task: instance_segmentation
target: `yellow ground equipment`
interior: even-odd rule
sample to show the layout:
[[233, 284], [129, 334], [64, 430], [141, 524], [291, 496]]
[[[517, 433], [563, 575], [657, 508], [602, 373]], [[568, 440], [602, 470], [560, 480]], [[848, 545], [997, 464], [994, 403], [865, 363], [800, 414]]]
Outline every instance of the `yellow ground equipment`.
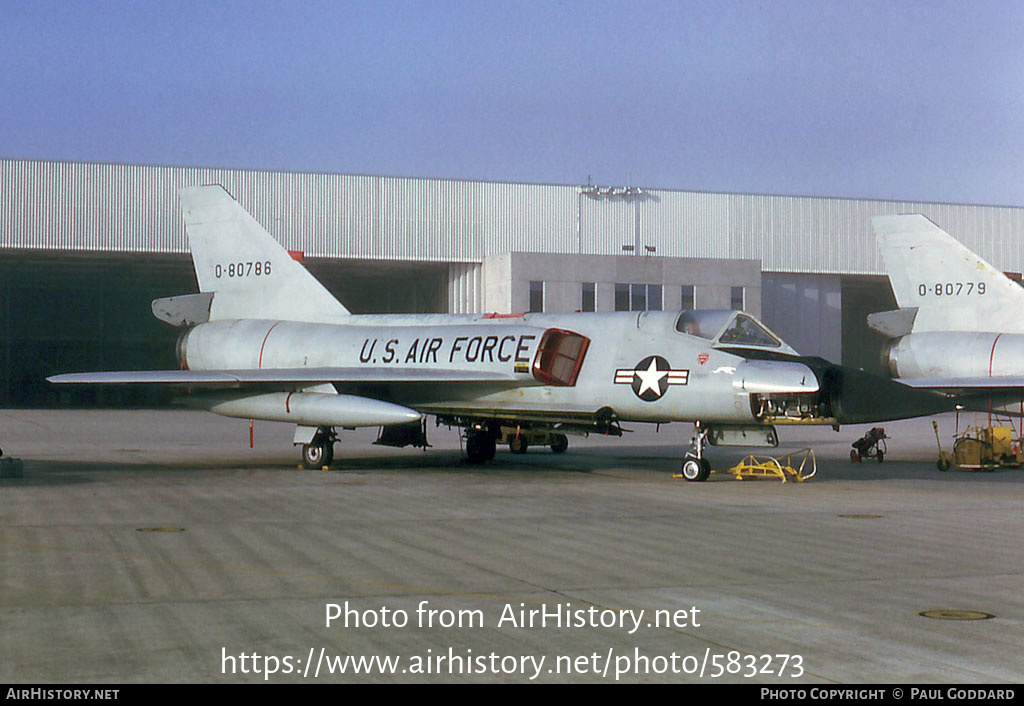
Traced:
[[519, 427], [512, 427], [502, 426], [497, 443], [509, 445], [510, 451], [519, 454], [526, 453], [528, 446], [549, 446], [554, 453], [562, 453], [568, 448], [568, 440], [566, 435], [546, 430], [536, 430]]
[[[968, 470], [992, 470], [1002, 467], [1018, 467], [1024, 460], [1022, 449], [1022, 440], [1015, 436], [1015, 428], [1011, 425], [993, 425], [990, 417], [988, 425], [968, 425], [961, 432], [958, 415], [951, 457], [942, 451], [940, 442], [937, 466], [941, 472], [953, 467]], [[933, 423], [938, 441], [938, 432], [937, 423]]]
[[[733, 475], [737, 481], [747, 478], [778, 478], [785, 483], [788, 477], [798, 482], [802, 482], [811, 478], [816, 474], [816, 459], [812, 449], [808, 448], [796, 451], [784, 457], [762, 457], [748, 456], [734, 467], [720, 471], [714, 471]], [[673, 477], [682, 477], [681, 474], [674, 474]], [[798, 461], [798, 465], [794, 467], [794, 460]]]
[[942, 449], [937, 422], [933, 420], [932, 423], [937, 442], [939, 455], [937, 465], [938, 470], [943, 471], [947, 471], [951, 465], [951, 461], [949, 455]]

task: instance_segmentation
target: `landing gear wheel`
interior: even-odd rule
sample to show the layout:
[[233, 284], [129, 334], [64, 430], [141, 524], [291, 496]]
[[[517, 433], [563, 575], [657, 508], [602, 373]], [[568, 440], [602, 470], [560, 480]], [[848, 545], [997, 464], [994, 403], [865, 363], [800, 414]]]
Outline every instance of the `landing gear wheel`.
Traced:
[[939, 471], [944, 472], [948, 471], [951, 466], [949, 459], [944, 456], [938, 460], [936, 465]]
[[706, 481], [710, 474], [710, 464], [706, 459], [693, 457], [687, 457], [682, 464], [681, 473], [684, 479], [690, 482], [701, 482]]
[[557, 434], [551, 437], [550, 449], [557, 454], [563, 453], [567, 450], [569, 443], [565, 434]]
[[478, 435], [469, 435], [466, 439], [466, 451], [467, 461], [471, 464], [480, 464], [487, 460], [484, 440]]
[[878, 450], [877, 455], [877, 461], [878, 463], [882, 463], [884, 459], [884, 452], [880, 450]]
[[496, 450], [496, 441], [494, 436], [487, 431], [469, 430], [466, 436], [466, 449], [467, 461], [471, 464], [480, 464], [485, 462], [494, 458]]
[[509, 448], [512, 453], [518, 454], [522, 454], [526, 453], [528, 446], [527, 442], [523, 436], [515, 436], [509, 442]]
[[694, 424], [694, 431], [689, 450], [685, 455], [680, 474], [689, 482], [705, 482], [711, 473], [710, 462], [703, 457], [703, 451], [706, 446], [710, 428], [703, 425], [698, 419]]
[[303, 445], [302, 450], [302, 456], [303, 464], [306, 469], [313, 470], [319, 469], [325, 466], [330, 466], [333, 461], [333, 443], [324, 439], [315, 439], [309, 444]]
[[854, 449], [850, 451], [850, 461], [854, 463], [861, 463], [861, 457], [859, 453]]

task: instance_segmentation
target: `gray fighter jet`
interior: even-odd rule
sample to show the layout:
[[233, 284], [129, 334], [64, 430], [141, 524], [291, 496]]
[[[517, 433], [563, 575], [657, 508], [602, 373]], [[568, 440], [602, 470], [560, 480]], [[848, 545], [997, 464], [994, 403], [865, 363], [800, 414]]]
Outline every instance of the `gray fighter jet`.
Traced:
[[868, 326], [891, 338], [883, 350], [883, 362], [892, 377], [911, 387], [955, 395], [966, 408], [1021, 414], [1024, 404], [1024, 321], [1019, 314], [1024, 308], [1024, 289], [921, 214], [874, 217], [871, 221], [899, 309], [868, 316]]
[[622, 435], [624, 423], [694, 422], [694, 434], [681, 468], [688, 481], [706, 480], [711, 468], [704, 454], [706, 444], [776, 446], [775, 424], [844, 424], [929, 414], [952, 407], [944, 396], [912, 390], [891, 381], [800, 355], [749, 314], [733, 311], [710, 311], [496, 315], [352, 315], [219, 185], [184, 189], [182, 207], [200, 293], [155, 300], [152, 309], [158, 318], [185, 329], [176, 344], [181, 370], [64, 374], [48, 378], [53, 383], [168, 384], [181, 386], [191, 403], [225, 416], [294, 423], [307, 468], [331, 464], [337, 428], [381, 426], [380, 444], [426, 446], [426, 415], [463, 430], [469, 462], [482, 463], [493, 457], [499, 440], [520, 451], [540, 438], [557, 453], [567, 449], [567, 434]]

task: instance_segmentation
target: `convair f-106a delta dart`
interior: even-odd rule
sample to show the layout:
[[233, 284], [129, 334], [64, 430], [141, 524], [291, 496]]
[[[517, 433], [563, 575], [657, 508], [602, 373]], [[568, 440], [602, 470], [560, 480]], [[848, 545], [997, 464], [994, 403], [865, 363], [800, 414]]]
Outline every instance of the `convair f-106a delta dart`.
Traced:
[[426, 446], [426, 415], [463, 430], [468, 461], [479, 464], [493, 458], [499, 439], [522, 451], [524, 439], [541, 439], [557, 452], [566, 450], [568, 434], [622, 435], [624, 423], [694, 422], [694, 433], [681, 470], [689, 481], [705, 481], [710, 471], [705, 444], [773, 446], [779, 443], [774, 424], [852, 424], [928, 414], [952, 408], [948, 398], [799, 354], [748, 313], [709, 310], [515, 315], [353, 315], [337, 300], [219, 185], [183, 189], [182, 209], [200, 293], [154, 300], [153, 311], [160, 320], [185, 328], [176, 345], [181, 370], [63, 374], [48, 378], [53, 383], [167, 384], [180, 386], [188, 402], [224, 416], [294, 423], [305, 466], [313, 468], [331, 464], [337, 428], [381, 426], [379, 444]]
[[883, 351], [883, 362], [891, 376], [909, 387], [937, 391], [957, 397], [965, 408], [1020, 414], [1024, 406], [1024, 319], [1019, 315], [1024, 308], [1024, 288], [964, 246], [922, 214], [879, 216], [872, 219], [879, 248], [899, 309], [868, 316], [869, 326], [890, 338]]

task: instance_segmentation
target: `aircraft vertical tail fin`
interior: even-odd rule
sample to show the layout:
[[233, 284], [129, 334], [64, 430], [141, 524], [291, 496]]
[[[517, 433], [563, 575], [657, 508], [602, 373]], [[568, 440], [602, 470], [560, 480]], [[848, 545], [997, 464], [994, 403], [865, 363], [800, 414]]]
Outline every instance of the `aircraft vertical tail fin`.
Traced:
[[350, 313], [300, 264], [220, 185], [183, 188], [181, 195], [183, 216], [200, 292], [213, 292], [209, 319], [263, 318], [318, 322], [336, 321]]
[[1024, 310], [1024, 288], [961, 244], [922, 214], [873, 217], [872, 222], [885, 267], [900, 310], [917, 309], [911, 332], [950, 331], [972, 331], [1009, 330], [1018, 312]]

